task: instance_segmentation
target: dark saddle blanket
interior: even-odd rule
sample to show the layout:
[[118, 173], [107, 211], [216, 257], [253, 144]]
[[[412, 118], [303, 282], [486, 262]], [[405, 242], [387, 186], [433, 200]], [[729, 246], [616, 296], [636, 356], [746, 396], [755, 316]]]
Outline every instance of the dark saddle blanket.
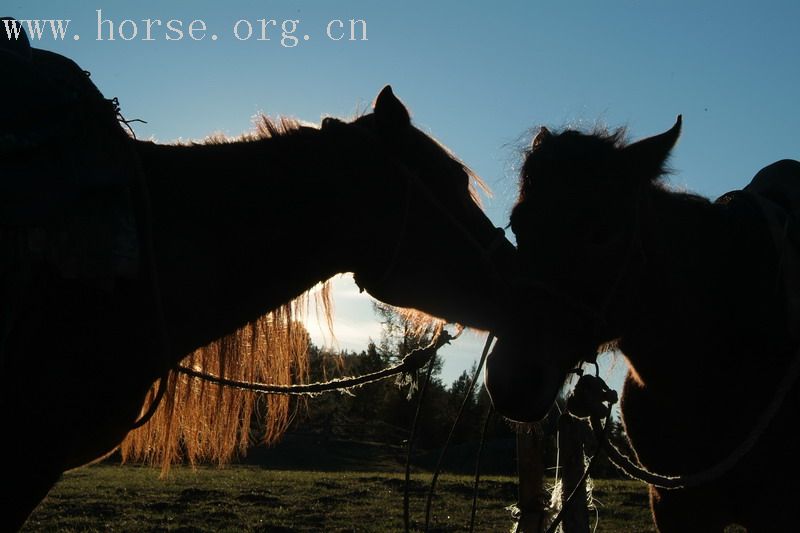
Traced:
[[31, 48], [23, 31], [10, 37], [5, 26], [16, 21], [0, 20], [0, 70], [4, 74], [0, 86], [0, 237], [13, 234], [16, 242], [23, 236], [29, 253], [41, 255], [65, 277], [93, 280], [113, 279], [118, 276], [134, 276], [138, 271], [138, 242], [130, 197], [139, 166], [132, 139], [119, 124], [117, 102], [106, 99], [89, 79], [89, 75], [70, 59], [48, 51]]
[[789, 327], [796, 341], [800, 341], [800, 162], [793, 160], [781, 160], [760, 170], [749, 184], [743, 189], [744, 193], [750, 195], [757, 205], [767, 223], [777, 251], [786, 294], [789, 317]]
[[800, 211], [800, 162], [786, 159], [772, 164], [760, 170], [744, 190], [758, 195], [770, 201], [796, 219]]

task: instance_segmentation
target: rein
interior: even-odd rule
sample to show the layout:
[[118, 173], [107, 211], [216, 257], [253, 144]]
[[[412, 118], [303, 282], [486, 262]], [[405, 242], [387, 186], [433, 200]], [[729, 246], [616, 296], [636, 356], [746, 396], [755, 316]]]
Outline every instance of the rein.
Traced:
[[[587, 400], [593, 407], [588, 408], [593, 412], [587, 416], [587, 413], [576, 413], [581, 418], [588, 418], [591, 428], [598, 439], [598, 443], [606, 449], [610, 461], [631, 478], [663, 489], [672, 490], [695, 487], [715, 480], [727, 473], [753, 448], [774, 418], [800, 375], [800, 348], [783, 378], [773, 398], [745, 439], [723, 459], [710, 467], [696, 473], [685, 475], [668, 475], [652, 472], [620, 451], [614, 444], [604, 437], [609, 419], [603, 424], [596, 407], [608, 399], [591, 392], [586, 394]], [[573, 394], [578, 394], [581, 383], [579, 382]], [[600, 378], [597, 378], [607, 390], [610, 390]], [[573, 493], [568, 500], [572, 500]]]
[[[786, 369], [771, 400], [743, 441], [723, 459], [706, 469], [689, 475], [665, 475], [652, 472], [622, 453], [611, 441], [603, 441], [610, 460], [630, 477], [657, 487], [670, 490], [694, 487], [717, 479], [731, 470], [757, 443], [775, 417], [800, 376], [800, 346], [793, 359]], [[786, 267], [786, 263], [797, 257], [797, 252], [791, 250], [787, 233], [788, 219], [782, 223], [774, 218], [774, 211], [764, 206], [764, 201], [758, 194], [751, 194], [757, 203], [773, 237], [778, 256], [778, 278], [776, 282], [776, 291], [780, 288], [782, 280], [784, 289], [790, 297], [791, 288], [796, 286], [791, 269]], [[600, 420], [591, 416], [590, 421], [593, 430], [597, 434], [600, 427]], [[793, 308], [790, 301], [788, 308], [789, 315], [798, 310]], [[796, 338], [797, 332], [791, 331], [792, 337]], [[790, 322], [789, 326], [790, 330], [794, 324]]]
[[313, 396], [327, 392], [348, 390], [401, 374], [408, 374], [419, 370], [435, 356], [437, 350], [459, 337], [463, 329], [453, 336], [443, 330], [427, 347], [414, 350], [407, 355], [396, 365], [374, 372], [358, 376], [334, 379], [326, 381], [307, 384], [279, 385], [235, 380], [221, 377], [181, 365], [177, 366], [174, 370], [178, 373], [219, 385], [262, 394], [305, 396]]
[[[613, 392], [613, 397], [598, 395], [597, 389], [586, 393], [580, 380], [576, 385], [572, 397], [582, 394], [588, 406], [583, 412], [576, 413], [568, 406], [568, 411], [577, 418], [588, 419], [589, 426], [597, 439], [598, 447], [585, 470], [581, 480], [585, 480], [600, 448], [604, 448], [610, 461], [623, 472], [631, 478], [665, 490], [675, 490], [695, 487], [715, 481], [732, 470], [755, 445], [763, 435], [776, 416], [790, 392], [800, 377], [800, 346], [783, 376], [773, 397], [743, 441], [724, 458], [711, 466], [695, 473], [679, 475], [667, 475], [650, 471], [637, 460], [625, 455], [607, 437], [612, 405], [616, 402], [616, 393], [607, 387], [604, 381], [597, 376], [602, 390]], [[791, 277], [792, 272], [783, 265], [787, 260], [786, 255], [791, 254], [787, 232], [788, 220], [777, 224], [759, 202], [764, 202], [757, 195], [753, 195], [761, 208], [774, 240], [779, 256], [777, 288], [782, 278], [787, 288], [795, 286]], [[576, 494], [578, 487], [583, 486], [581, 481], [563, 504], [562, 508], [549, 528], [548, 533], [555, 530], [562, 519], [564, 510], [568, 508]], [[603, 424], [601, 416], [605, 407], [602, 402], [609, 402], [608, 413]], [[798, 312], [789, 305], [789, 312]]]
[[[598, 384], [591, 387], [583, 386], [585, 375], [576, 385], [572, 397], [582, 393], [584, 405], [582, 412], [576, 413], [568, 406], [567, 410], [579, 419], [588, 419], [588, 423], [597, 440], [597, 449], [587, 465], [579, 482], [562, 504], [561, 509], [546, 532], [550, 533], [556, 530], [575, 497], [584, 497], [576, 493], [585, 481], [601, 447], [605, 449], [609, 459], [614, 465], [631, 478], [667, 490], [674, 490], [695, 487], [718, 479], [735, 467], [747, 453], [751, 451], [775, 417], [800, 376], [800, 347], [780, 382], [773, 398], [743, 441], [723, 459], [701, 471], [686, 475], [668, 475], [652, 472], [620, 451], [607, 437], [612, 405], [617, 402], [617, 394], [609, 388], [599, 376], [593, 376]], [[589, 320], [594, 326], [596, 331], [606, 323], [605, 315], [615, 295], [618, 291], [632, 262], [637, 245], [643, 254], [640, 229], [641, 217], [641, 194], [636, 204], [634, 230], [625, 258], [602, 304], [597, 308], [554, 287], [538, 280], [527, 281], [526, 285], [544, 292]], [[782, 267], [787, 251], [787, 236], [785, 224], [780, 228], [766, 215], [767, 222], [773, 235], [780, 257], [779, 269], [784, 271], [784, 282], [791, 286], [791, 272]], [[594, 358], [586, 361], [596, 365]]]

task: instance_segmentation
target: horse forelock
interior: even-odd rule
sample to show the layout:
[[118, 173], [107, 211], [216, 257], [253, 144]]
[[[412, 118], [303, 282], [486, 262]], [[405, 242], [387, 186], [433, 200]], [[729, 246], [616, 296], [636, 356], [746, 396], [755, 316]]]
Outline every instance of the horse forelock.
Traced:
[[525, 192], [538, 177], [545, 175], [552, 175], [557, 169], [559, 175], [576, 174], [588, 175], [606, 163], [627, 146], [627, 131], [624, 127], [611, 130], [604, 127], [597, 127], [588, 132], [570, 129], [537, 137], [536, 144], [525, 151], [525, 158], [520, 175], [520, 189]]

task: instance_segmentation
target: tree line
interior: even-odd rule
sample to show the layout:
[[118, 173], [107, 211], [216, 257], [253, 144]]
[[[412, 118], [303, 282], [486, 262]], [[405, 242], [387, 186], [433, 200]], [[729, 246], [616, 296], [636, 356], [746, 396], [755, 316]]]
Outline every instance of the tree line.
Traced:
[[[379, 381], [348, 392], [323, 394], [297, 403], [295, 417], [288, 433], [314, 435], [323, 442], [332, 440], [367, 442], [403, 447], [407, 445], [421, 392], [424, 397], [418, 420], [414, 448], [420, 452], [441, 450], [453, 426], [452, 446], [456, 454], [475, 455], [480, 441], [484, 440], [484, 462], [492, 473], [514, 474], [516, 469], [515, 450], [515, 425], [496, 414], [490, 415], [491, 400], [482, 382], [467, 396], [470, 383], [476, 370], [475, 365], [451, 383], [445, 383], [441, 377], [442, 361], [438, 356], [432, 361], [431, 378], [422, 391], [427, 368], [417, 371], [413, 375]], [[373, 309], [383, 325], [381, 339], [371, 342], [363, 351], [334, 351], [316, 346], [309, 339], [310, 381], [324, 381], [334, 377], [360, 375], [380, 370], [397, 363], [411, 351], [430, 344], [434, 332], [429, 328], [422, 329], [392, 308], [376, 303]], [[537, 426], [543, 437], [546, 468], [554, 468], [557, 460], [556, 430], [558, 415], [564, 404], [561, 398], [549, 417]], [[618, 475], [602, 453], [593, 466], [592, 476], [611, 477]], [[609, 429], [610, 439], [624, 449], [627, 445], [621, 425], [615, 419]], [[463, 402], [463, 414], [454, 428], [455, 418]]]

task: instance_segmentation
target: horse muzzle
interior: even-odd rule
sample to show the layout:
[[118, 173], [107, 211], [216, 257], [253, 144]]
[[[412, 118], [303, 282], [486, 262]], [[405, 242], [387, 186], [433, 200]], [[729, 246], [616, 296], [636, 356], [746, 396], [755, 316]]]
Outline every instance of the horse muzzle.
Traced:
[[500, 338], [496, 343], [486, 362], [485, 383], [495, 409], [502, 415], [514, 421], [527, 423], [541, 420], [548, 414], [566, 378], [566, 373], [552, 362], [537, 360], [534, 355], [526, 352], [521, 344]]

